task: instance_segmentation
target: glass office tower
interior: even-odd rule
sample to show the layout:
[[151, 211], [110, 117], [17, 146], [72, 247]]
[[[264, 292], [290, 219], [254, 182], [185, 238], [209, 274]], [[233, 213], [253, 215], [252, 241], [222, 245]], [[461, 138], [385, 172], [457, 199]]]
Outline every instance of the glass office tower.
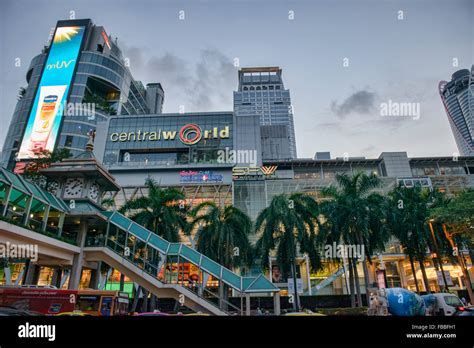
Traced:
[[[133, 115], [161, 112], [164, 98], [164, 93], [160, 84], [151, 84], [145, 88], [141, 82], [134, 79], [128, 67], [116, 40], [109, 36], [105, 31], [103, 27], [94, 25], [90, 19], [83, 20], [72, 20], [58, 21], [57, 28], [74, 28], [79, 25], [84, 27], [84, 38], [75, 66], [68, 94], [55, 144], [55, 148], [68, 148], [74, 156], [83, 151], [88, 140], [87, 134], [91, 129], [95, 130], [97, 122], [106, 121], [111, 115]], [[31, 112], [34, 108], [35, 97], [41, 87], [40, 82], [46, 74], [64, 74], [64, 67], [71, 62], [58, 60], [55, 64], [46, 63], [53, 43], [44, 47], [42, 52], [32, 59], [26, 74], [27, 86], [20, 94], [3, 147], [0, 165], [12, 169], [15, 165], [19, 150]], [[55, 54], [65, 54], [64, 50]], [[154, 103], [150, 108], [148, 102]]]
[[258, 115], [260, 119], [262, 142], [262, 159], [267, 160], [289, 159], [297, 157], [294, 125], [290, 94], [289, 90], [285, 89], [282, 78], [282, 70], [278, 67], [257, 67], [255, 68], [243, 68], [239, 70], [239, 83], [238, 90], [234, 92], [234, 111], [236, 117], [254, 116]]
[[450, 82], [441, 81], [439, 85], [439, 92], [447, 113], [448, 117], [460, 155], [465, 156], [474, 156], [474, 64], [470, 71], [467, 69], [460, 70], [454, 73]]

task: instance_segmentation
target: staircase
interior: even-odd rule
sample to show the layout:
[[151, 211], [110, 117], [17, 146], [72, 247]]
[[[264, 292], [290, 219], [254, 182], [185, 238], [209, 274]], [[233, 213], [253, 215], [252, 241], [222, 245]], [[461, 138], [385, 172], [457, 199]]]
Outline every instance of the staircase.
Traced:
[[[108, 224], [106, 237], [100, 242], [88, 240], [84, 252], [84, 258], [88, 261], [102, 261], [126, 275], [138, 284], [159, 298], [174, 298], [182, 305], [188, 307], [194, 311], [217, 315], [242, 315], [242, 308], [237, 307], [228, 302], [225, 294], [229, 287], [241, 296], [252, 293], [272, 293], [280, 291], [262, 274], [255, 277], [242, 277], [182, 243], [170, 243], [159, 236], [117, 212], [100, 212]], [[185, 263], [189, 263], [197, 267], [199, 274], [199, 281], [185, 280], [180, 266]], [[219, 290], [217, 294], [205, 288], [209, 274], [219, 282]], [[173, 272], [173, 266], [178, 269]]]

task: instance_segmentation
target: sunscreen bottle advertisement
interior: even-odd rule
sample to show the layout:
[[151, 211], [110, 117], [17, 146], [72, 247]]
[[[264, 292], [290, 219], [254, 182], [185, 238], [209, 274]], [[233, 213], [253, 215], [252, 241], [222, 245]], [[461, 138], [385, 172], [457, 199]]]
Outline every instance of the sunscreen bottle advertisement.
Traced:
[[70, 26], [68, 27], [57, 27], [50, 49], [50, 50], [35, 97], [18, 155], [18, 159], [29, 159], [36, 158], [39, 152], [44, 150], [53, 151], [56, 143], [57, 137], [62, 120], [64, 110], [66, 106], [68, 94], [79, 55], [85, 30], [85, 26]]

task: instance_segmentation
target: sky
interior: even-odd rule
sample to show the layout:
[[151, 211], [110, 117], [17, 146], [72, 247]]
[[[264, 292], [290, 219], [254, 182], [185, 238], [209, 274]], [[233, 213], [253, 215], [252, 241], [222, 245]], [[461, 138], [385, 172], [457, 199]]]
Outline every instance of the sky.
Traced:
[[[346, 156], [374, 158], [387, 151], [406, 151], [410, 157], [425, 156], [450, 156], [458, 151], [438, 91], [439, 80], [450, 80], [452, 72], [470, 67], [474, 62], [474, 1], [468, 0], [186, 0], [66, 0], [1, 0], [0, 5], [0, 119], [0, 143], [3, 144], [14, 109], [19, 87], [27, 85], [25, 75], [31, 59], [40, 53], [58, 19], [91, 18], [95, 24], [103, 26], [109, 35], [117, 39], [134, 77], [144, 83], [161, 82], [165, 91], [164, 112], [178, 112], [179, 106], [184, 105], [185, 111], [228, 111], [233, 109], [233, 91], [237, 89], [237, 74], [239, 67], [260, 66], [278, 66], [282, 68], [285, 87], [290, 90], [294, 116], [298, 157], [310, 158], [318, 151], [330, 151], [333, 158]], [[411, 106], [404, 115], [397, 115], [395, 106]]]

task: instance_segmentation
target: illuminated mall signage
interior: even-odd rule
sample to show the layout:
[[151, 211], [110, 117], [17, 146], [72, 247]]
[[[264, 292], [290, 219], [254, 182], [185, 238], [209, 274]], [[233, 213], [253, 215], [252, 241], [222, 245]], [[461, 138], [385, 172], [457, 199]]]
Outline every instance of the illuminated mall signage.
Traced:
[[180, 182], [183, 183], [189, 183], [193, 182], [194, 183], [199, 182], [197, 183], [216, 182], [222, 182], [224, 177], [220, 174], [215, 174], [214, 172], [210, 171], [196, 171], [190, 170], [188, 171], [182, 171], [178, 174], [180, 174]]
[[186, 145], [193, 145], [197, 143], [202, 139], [228, 139], [230, 135], [229, 125], [220, 129], [217, 127], [213, 127], [212, 129], [203, 131], [197, 124], [186, 124], [181, 128], [179, 132], [175, 131], [159, 129], [155, 131], [147, 131], [139, 130], [131, 132], [120, 132], [122, 133], [115, 132], [110, 134], [110, 141], [115, 142], [129, 142], [152, 141], [163, 141], [174, 140], [178, 137], [181, 142]]
[[234, 178], [241, 178], [251, 176], [262, 176], [266, 177], [274, 175], [277, 169], [277, 166], [254, 166], [250, 167], [234, 167], [232, 170], [232, 174]]
[[64, 105], [66, 104], [68, 94], [79, 55], [85, 31], [86, 26], [63, 26], [55, 28], [56, 30], [45, 66], [34, 100], [18, 155], [18, 159], [29, 159], [37, 157], [38, 152], [44, 150], [53, 151], [63, 116]]

